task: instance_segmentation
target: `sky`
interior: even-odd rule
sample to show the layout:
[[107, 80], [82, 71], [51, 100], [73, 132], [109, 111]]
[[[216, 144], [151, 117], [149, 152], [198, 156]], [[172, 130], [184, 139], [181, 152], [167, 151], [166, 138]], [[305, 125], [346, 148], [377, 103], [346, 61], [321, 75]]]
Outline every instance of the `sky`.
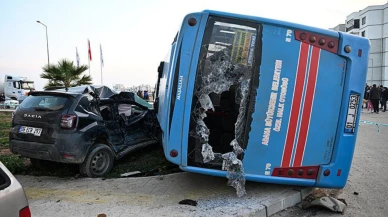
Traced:
[[206, 9], [237, 13], [288, 21], [326, 29], [331, 28], [345, 21], [347, 15], [371, 5], [378, 5], [385, 4], [388, 0], [327, 0], [323, 1], [281, 0], [270, 0], [266, 1], [252, 0], [197, 0], [193, 1], [183, 0], [66, 0], [0, 0], [0, 79], [4, 80], [4, 74], [27, 77], [35, 82], [36, 90], [41, 90], [47, 81], [40, 78], [43, 66], [47, 64], [46, 36], [45, 27], [35, 21], [38, 20], [47, 25], [50, 63], [53, 64], [64, 58], [76, 62], [76, 46], [80, 56], [80, 64], [88, 65], [88, 38], [91, 44], [92, 58], [90, 65], [90, 71], [94, 84], [101, 84], [100, 49], [101, 43], [104, 62], [102, 84], [109, 86], [120, 84], [127, 86], [146, 84], [155, 85], [158, 65], [164, 58], [170, 48], [173, 39], [185, 15], [194, 12], [199, 12]]

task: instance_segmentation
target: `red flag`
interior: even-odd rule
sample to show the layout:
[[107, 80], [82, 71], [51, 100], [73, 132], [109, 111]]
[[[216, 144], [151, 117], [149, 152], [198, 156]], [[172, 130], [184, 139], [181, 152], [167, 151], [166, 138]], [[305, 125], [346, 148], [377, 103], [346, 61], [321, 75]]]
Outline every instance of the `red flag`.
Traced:
[[91, 51], [90, 42], [88, 38], [88, 48], [89, 58], [90, 62], [92, 60], [92, 56]]

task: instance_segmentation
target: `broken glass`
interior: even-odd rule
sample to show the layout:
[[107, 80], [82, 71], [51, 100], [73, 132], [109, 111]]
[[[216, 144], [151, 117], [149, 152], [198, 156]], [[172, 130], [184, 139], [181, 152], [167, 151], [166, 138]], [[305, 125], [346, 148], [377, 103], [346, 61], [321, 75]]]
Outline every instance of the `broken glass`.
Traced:
[[[236, 93], [234, 103], [239, 104], [238, 116], [235, 125], [235, 137], [229, 145], [233, 147], [233, 151], [223, 154], [222, 155], [223, 162], [222, 169], [228, 171], [227, 179], [229, 179], [228, 184], [236, 189], [238, 197], [240, 197], [246, 194], [245, 187], [245, 176], [242, 161], [236, 157], [244, 152], [239, 143], [243, 142], [244, 132], [244, 125], [246, 117], [246, 112], [248, 103], [250, 84], [250, 70], [246, 67], [238, 65], [232, 65], [228, 60], [215, 60], [209, 65], [208, 74], [201, 76], [202, 80], [202, 83], [198, 84], [195, 94], [199, 99], [195, 107], [194, 114], [196, 125], [196, 135], [202, 140], [202, 152], [203, 162], [207, 163], [215, 159], [215, 153], [213, 153], [212, 147], [209, 143], [209, 136], [210, 132], [203, 119], [207, 117], [206, 112], [207, 110], [215, 111], [212, 100], [209, 95], [212, 93], [221, 94], [230, 89], [232, 85], [238, 86]], [[228, 53], [224, 53], [222, 56], [226, 57]]]
[[256, 44], [261, 43], [256, 39], [260, 29], [260, 24], [245, 22], [223, 18], [209, 17], [203, 38], [194, 88], [191, 117], [188, 161], [190, 165], [208, 168], [221, 169], [227, 171], [228, 184], [236, 189], [238, 198], [246, 194], [245, 187], [245, 175], [242, 160], [244, 150], [247, 146], [249, 127], [253, 108], [258, 80], [258, 65], [256, 59], [259, 55], [256, 51]]

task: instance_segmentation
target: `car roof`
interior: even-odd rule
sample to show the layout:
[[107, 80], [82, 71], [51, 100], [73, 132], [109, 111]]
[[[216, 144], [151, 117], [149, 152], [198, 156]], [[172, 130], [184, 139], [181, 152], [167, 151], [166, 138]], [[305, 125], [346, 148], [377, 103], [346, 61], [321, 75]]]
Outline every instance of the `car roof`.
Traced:
[[69, 88], [61, 87], [50, 87], [45, 89], [44, 91], [54, 92], [59, 93], [66, 93], [76, 95], [89, 93], [91, 95], [95, 97], [102, 98], [108, 98], [117, 94], [119, 94], [118, 93], [108, 87], [101, 85], [79, 85], [81, 86], [67, 87]]
[[37, 91], [31, 92], [31, 95], [36, 95], [51, 94], [55, 95], [59, 94], [64, 95], [75, 97], [82, 94], [89, 94], [96, 98], [99, 98], [102, 104], [107, 104], [115, 102], [118, 103], [128, 103], [132, 104], [137, 105], [146, 109], [152, 109], [153, 106], [133, 92], [125, 91], [117, 92], [113, 90], [106, 86], [100, 85], [81, 85], [83, 86], [70, 87], [66, 89], [62, 87], [58, 87], [48, 88], [44, 91]]
[[67, 92], [55, 90], [52, 91], [50, 90], [48, 91], [34, 91], [30, 93], [30, 95], [35, 96], [48, 95], [53, 96], [57, 96], [74, 97], [74, 98], [77, 97], [78, 95], [82, 95], [79, 93]]
[[90, 94], [94, 97], [99, 97], [100, 93], [103, 93], [105, 97], [106, 95], [109, 96], [116, 94], [116, 93], [105, 86], [80, 85], [82, 86], [68, 87], [70, 88], [60, 87], [49, 87], [42, 91], [35, 91], [31, 92], [31, 95], [40, 95], [47, 94], [54, 95], [59, 94], [63, 95], [76, 97], [80, 95], [86, 94]]

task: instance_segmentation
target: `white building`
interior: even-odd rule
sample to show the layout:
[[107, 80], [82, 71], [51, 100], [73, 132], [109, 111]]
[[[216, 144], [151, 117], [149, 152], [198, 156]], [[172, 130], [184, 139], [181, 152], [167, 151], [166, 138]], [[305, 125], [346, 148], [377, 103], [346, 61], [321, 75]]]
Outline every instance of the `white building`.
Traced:
[[362, 10], [355, 12], [351, 14], [346, 17], [345, 26], [345, 32], [358, 35], [369, 39], [371, 43], [368, 68], [367, 81], [368, 84], [374, 84], [388, 86], [388, 45], [386, 41], [388, 37], [388, 2], [384, 5], [369, 6]]

